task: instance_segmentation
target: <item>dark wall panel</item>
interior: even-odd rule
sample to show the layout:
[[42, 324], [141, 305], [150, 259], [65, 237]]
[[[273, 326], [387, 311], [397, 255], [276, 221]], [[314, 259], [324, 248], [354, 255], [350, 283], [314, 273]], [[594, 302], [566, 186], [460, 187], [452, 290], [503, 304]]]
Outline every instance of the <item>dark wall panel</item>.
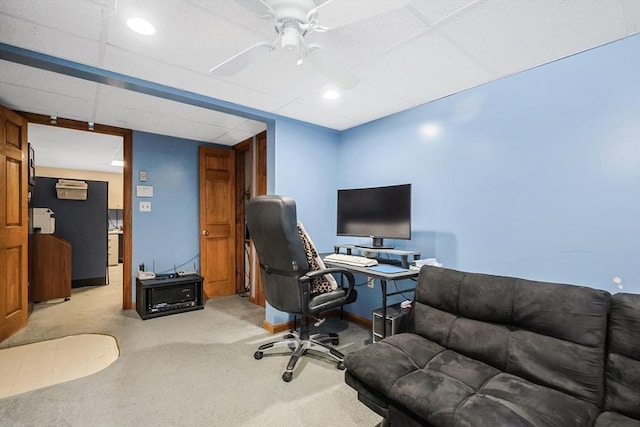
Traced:
[[49, 208], [55, 213], [55, 234], [70, 242], [72, 246], [72, 287], [91, 285], [107, 284], [108, 183], [100, 181], [88, 181], [87, 200], [58, 200], [55, 187], [59, 178], [37, 177], [32, 197], [32, 208], [40, 207]]

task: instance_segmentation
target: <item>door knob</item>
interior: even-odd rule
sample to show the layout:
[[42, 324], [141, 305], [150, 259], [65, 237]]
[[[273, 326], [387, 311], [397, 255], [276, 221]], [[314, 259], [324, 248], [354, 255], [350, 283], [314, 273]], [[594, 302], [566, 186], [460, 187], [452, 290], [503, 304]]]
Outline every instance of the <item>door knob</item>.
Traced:
[[202, 235], [204, 236], [208, 236], [209, 234], [210, 233], [206, 230], [202, 230]]

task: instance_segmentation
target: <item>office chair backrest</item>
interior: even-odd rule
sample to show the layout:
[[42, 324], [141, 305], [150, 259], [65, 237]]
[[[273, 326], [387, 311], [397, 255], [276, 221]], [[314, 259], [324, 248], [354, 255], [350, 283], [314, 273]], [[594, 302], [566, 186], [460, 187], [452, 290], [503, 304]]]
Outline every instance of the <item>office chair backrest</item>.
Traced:
[[306, 258], [303, 244], [297, 230], [296, 204], [294, 200], [285, 196], [266, 195], [254, 197], [247, 204], [246, 211], [247, 225], [251, 237], [254, 243], [261, 267], [262, 284], [266, 300], [270, 305], [279, 310], [290, 313], [301, 313], [300, 285], [298, 278], [308, 272], [309, 268]]

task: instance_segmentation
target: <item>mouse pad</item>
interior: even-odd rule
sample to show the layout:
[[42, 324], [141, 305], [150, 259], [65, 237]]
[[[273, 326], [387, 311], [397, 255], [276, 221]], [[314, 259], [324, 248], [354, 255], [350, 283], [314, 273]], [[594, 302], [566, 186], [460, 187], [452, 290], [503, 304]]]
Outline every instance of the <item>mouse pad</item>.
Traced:
[[392, 265], [384, 264], [379, 264], [379, 265], [368, 267], [368, 269], [379, 272], [384, 273], [396, 273], [405, 272], [408, 270], [407, 269], [400, 267]]

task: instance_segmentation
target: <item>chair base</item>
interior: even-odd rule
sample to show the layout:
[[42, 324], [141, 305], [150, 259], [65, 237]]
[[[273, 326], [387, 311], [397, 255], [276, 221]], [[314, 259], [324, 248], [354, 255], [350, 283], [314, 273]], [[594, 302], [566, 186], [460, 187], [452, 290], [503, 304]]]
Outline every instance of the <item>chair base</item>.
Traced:
[[293, 351], [286, 369], [282, 376], [283, 381], [290, 382], [293, 377], [293, 372], [299, 359], [303, 356], [310, 350], [320, 350], [317, 354], [327, 359], [337, 362], [337, 369], [344, 370], [345, 368], [343, 363], [344, 355], [328, 344], [339, 345], [339, 334], [331, 333], [314, 334], [305, 339], [296, 330], [287, 334], [278, 340], [261, 345], [254, 354], [254, 358], [258, 360], [262, 359], [264, 350], [275, 347], [286, 346]]

